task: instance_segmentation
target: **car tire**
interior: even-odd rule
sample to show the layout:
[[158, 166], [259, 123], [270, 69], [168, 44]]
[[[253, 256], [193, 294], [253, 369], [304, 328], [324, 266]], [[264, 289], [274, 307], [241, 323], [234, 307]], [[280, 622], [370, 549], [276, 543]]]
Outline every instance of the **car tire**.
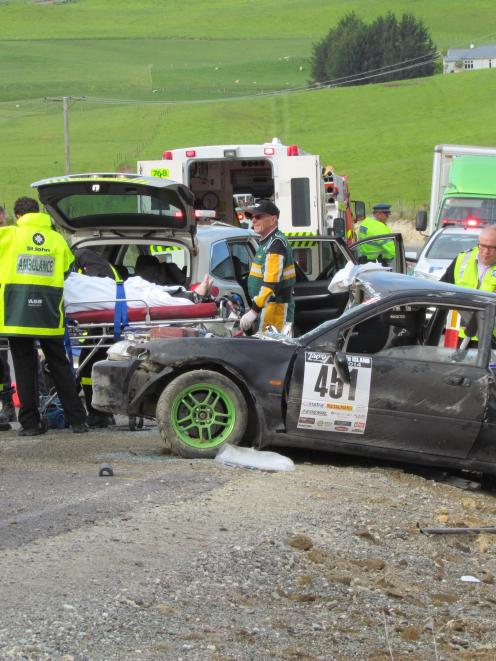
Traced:
[[161, 436], [174, 455], [190, 458], [204, 458], [215, 457], [220, 448], [226, 444], [237, 445], [241, 442], [246, 431], [248, 419], [247, 402], [237, 385], [229, 378], [220, 373], [209, 370], [192, 370], [179, 376], [169, 383], [162, 393], [157, 403], [156, 417]]

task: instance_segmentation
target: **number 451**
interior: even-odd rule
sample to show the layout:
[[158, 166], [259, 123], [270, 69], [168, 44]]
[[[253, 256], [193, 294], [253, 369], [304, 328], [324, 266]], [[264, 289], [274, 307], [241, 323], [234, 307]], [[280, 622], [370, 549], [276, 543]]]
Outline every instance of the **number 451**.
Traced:
[[[328, 374], [329, 370], [327, 365], [323, 365], [320, 370], [314, 387], [314, 391], [319, 393], [320, 397], [325, 397], [327, 392], [332, 399], [340, 399], [343, 394], [343, 383], [342, 379], [338, 377], [337, 371], [335, 367], [332, 368], [329, 384], [328, 383]], [[350, 382], [349, 387], [348, 400], [353, 401], [355, 400], [356, 389], [358, 373], [358, 369], [355, 368], [350, 370]]]

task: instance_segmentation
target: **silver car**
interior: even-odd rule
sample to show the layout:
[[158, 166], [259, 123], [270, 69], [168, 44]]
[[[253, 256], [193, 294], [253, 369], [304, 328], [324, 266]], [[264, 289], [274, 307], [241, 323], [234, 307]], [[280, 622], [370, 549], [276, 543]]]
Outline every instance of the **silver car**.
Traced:
[[180, 284], [187, 287], [201, 281], [207, 272], [213, 277], [220, 296], [237, 292], [247, 306], [246, 282], [251, 262], [257, 248], [257, 239], [254, 232], [207, 219], [202, 219], [203, 212], [194, 211], [192, 192], [186, 187], [173, 181], [130, 174], [109, 174], [93, 173], [58, 177], [35, 182], [32, 186], [37, 189], [41, 201], [57, 223], [65, 231], [72, 249], [90, 248], [111, 263], [124, 277], [141, 274], [137, 269], [152, 255], [156, 257], [170, 281], [159, 284]]
[[438, 280], [443, 276], [447, 268], [452, 261], [460, 252], [469, 250], [477, 244], [482, 228], [472, 229], [468, 229], [461, 227], [446, 227], [436, 231], [431, 235], [422, 249], [415, 267], [413, 273], [417, 277]]

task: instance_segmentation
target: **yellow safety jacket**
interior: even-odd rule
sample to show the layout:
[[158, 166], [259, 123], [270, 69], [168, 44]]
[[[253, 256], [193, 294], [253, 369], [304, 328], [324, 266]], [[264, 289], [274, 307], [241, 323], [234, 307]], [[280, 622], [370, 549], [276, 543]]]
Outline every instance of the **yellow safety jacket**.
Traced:
[[51, 219], [46, 213], [28, 213], [18, 219], [17, 225], [0, 228], [0, 336], [25, 336], [32, 337], [64, 335], [63, 293], [64, 279], [69, 272], [74, 261], [74, 257], [64, 238], [51, 228]]
[[454, 280], [456, 285], [466, 287], [477, 289], [494, 293], [496, 290], [496, 264], [487, 269], [480, 283], [479, 284], [478, 265], [477, 258], [480, 249], [476, 246], [470, 250], [460, 253], [456, 259], [454, 273]]
[[[395, 258], [395, 245], [393, 240], [377, 240], [358, 247], [359, 254], [364, 257], [369, 261], [375, 261], [380, 259], [391, 260]], [[390, 230], [386, 224], [379, 220], [373, 217], [367, 217], [360, 224], [358, 232], [358, 240], [367, 239], [377, 235], [390, 234]]]
[[[493, 293], [496, 292], [496, 264], [488, 267], [481, 281], [479, 283], [478, 263], [477, 259], [479, 251], [478, 245], [470, 250], [460, 253], [456, 259], [454, 271], [454, 283], [459, 286], [477, 289]], [[460, 338], [466, 336], [463, 329], [459, 333]], [[496, 328], [493, 333], [496, 337]]]

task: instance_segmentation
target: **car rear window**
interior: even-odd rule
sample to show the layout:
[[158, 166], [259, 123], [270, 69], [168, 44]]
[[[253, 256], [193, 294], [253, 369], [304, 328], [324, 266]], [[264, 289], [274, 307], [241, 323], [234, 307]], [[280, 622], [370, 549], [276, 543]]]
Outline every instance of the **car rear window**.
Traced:
[[58, 206], [60, 210], [67, 219], [80, 219], [86, 217], [124, 215], [150, 214], [175, 218], [183, 217], [184, 211], [175, 192], [171, 191], [167, 199], [160, 199], [147, 195], [85, 195], [79, 194], [71, 195], [59, 201]]
[[441, 234], [432, 244], [424, 257], [431, 259], [447, 259], [452, 260], [461, 252], [471, 249], [478, 241], [478, 235], [468, 234], [445, 235]]

